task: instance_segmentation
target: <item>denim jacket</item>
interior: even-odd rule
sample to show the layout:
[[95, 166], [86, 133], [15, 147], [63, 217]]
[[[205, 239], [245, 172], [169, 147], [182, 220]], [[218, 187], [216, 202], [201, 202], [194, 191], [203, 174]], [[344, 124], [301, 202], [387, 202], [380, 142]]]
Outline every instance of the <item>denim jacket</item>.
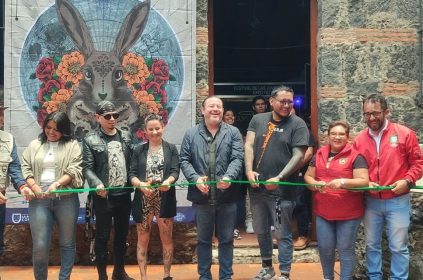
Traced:
[[17, 154], [17, 148], [14, 139], [12, 135], [6, 132], [0, 130], [0, 191], [4, 191], [8, 187], [10, 178], [15, 189], [19, 192], [19, 187], [26, 183], [22, 175], [21, 166], [19, 158]]
[[[94, 188], [102, 183], [107, 188], [109, 185], [109, 173], [107, 143], [105, 139], [105, 135], [99, 128], [98, 130], [86, 136], [83, 142], [83, 174], [90, 188]], [[129, 132], [120, 130], [117, 130], [121, 140], [123, 152], [125, 157], [127, 174], [129, 174], [129, 170], [131, 161], [132, 147], [132, 140]], [[133, 189], [126, 188], [124, 189], [117, 189], [109, 192], [108, 196], [117, 196], [131, 193]], [[128, 179], [125, 186], [130, 186]]]
[[[236, 180], [241, 173], [243, 166], [243, 158], [244, 154], [243, 147], [243, 142], [241, 134], [237, 128], [222, 122], [219, 131], [215, 136], [216, 148], [216, 180], [226, 177], [232, 180]], [[186, 178], [189, 182], [196, 182], [198, 178], [207, 174], [208, 166], [208, 144], [209, 140], [204, 123], [200, 123], [186, 132], [181, 146], [180, 157], [181, 170]], [[233, 202], [240, 199], [240, 190], [238, 185], [232, 184], [227, 190], [218, 190], [217, 195], [217, 201], [221, 203]], [[191, 185], [188, 189], [187, 199], [193, 202], [201, 204], [207, 203], [208, 197], [202, 194], [195, 185]]]

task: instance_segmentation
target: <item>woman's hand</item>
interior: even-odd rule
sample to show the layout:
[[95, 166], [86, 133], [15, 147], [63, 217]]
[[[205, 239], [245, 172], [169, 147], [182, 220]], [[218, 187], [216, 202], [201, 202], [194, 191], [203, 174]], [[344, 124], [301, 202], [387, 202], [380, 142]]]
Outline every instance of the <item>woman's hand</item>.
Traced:
[[332, 180], [326, 184], [326, 187], [331, 188], [335, 190], [337, 190], [342, 189], [344, 184], [342, 183], [342, 179], [334, 179]]
[[52, 195], [52, 192], [56, 191], [60, 185], [60, 182], [59, 184], [56, 180], [56, 182], [53, 182], [48, 188], [46, 192], [47, 194]]
[[326, 182], [322, 181], [316, 181], [314, 187], [314, 191], [319, 191], [321, 193], [326, 193], [325, 189], [326, 187]]
[[169, 185], [171, 184], [169, 180], [167, 179], [165, 180], [164, 180], [158, 188], [159, 191], [165, 192], [169, 190], [170, 190], [170, 186]]
[[278, 188], [278, 184], [274, 184], [274, 183], [279, 182], [280, 182], [280, 181], [279, 177], [273, 177], [267, 180], [266, 181], [265, 188], [269, 191], [273, 191], [277, 189]]
[[140, 181], [139, 185], [139, 189], [145, 196], [150, 197], [153, 193], [153, 189], [151, 187], [151, 180], [146, 181], [148, 182], [144, 182]]
[[20, 189], [21, 194], [25, 197], [25, 199], [29, 201], [33, 199], [35, 196], [34, 192], [26, 185], [24, 186]]
[[32, 192], [35, 194], [35, 197], [39, 198], [43, 198], [45, 197], [45, 193], [42, 190], [39, 185], [35, 183], [31, 187]]

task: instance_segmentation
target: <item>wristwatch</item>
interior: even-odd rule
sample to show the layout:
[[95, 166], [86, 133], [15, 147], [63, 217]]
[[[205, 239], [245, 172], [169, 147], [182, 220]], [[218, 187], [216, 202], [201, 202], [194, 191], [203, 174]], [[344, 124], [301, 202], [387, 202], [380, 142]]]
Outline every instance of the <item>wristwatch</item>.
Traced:
[[340, 178], [341, 188], [344, 188], [345, 187], [345, 183], [344, 178]]
[[404, 179], [407, 183], [408, 188], [411, 188], [413, 185], [413, 183], [410, 179], [406, 178]]

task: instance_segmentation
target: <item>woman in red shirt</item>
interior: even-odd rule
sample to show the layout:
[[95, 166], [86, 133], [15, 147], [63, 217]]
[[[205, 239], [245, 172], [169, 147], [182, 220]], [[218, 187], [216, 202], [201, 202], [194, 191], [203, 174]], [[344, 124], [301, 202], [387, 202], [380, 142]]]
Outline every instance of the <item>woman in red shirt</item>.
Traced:
[[368, 167], [364, 158], [348, 143], [349, 135], [349, 125], [341, 120], [330, 123], [328, 130], [328, 136], [329, 144], [319, 149], [311, 161], [304, 178], [306, 183], [311, 184], [310, 189], [317, 192], [314, 196], [314, 212], [316, 216], [316, 222], [318, 246], [324, 279], [334, 279], [335, 248], [338, 250], [341, 267], [341, 280], [352, 279], [353, 272], [355, 267], [355, 242], [358, 228], [364, 213], [363, 193], [347, 190], [351, 188], [367, 186], [369, 181], [368, 176]]

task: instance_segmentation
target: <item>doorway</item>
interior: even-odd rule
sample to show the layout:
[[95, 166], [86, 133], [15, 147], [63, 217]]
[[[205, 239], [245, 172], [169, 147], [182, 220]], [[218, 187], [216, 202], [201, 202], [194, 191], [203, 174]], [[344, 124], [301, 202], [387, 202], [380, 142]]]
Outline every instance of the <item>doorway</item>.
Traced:
[[212, 45], [212, 85], [214, 94], [219, 96], [225, 101], [225, 108], [230, 108], [239, 117], [236, 125], [244, 131], [252, 114], [250, 105], [253, 98], [258, 95], [268, 98], [271, 91], [275, 86], [282, 84], [292, 87], [295, 93], [294, 107], [298, 115], [309, 121], [311, 110], [310, 64], [311, 58], [310, 35], [311, 29], [310, 25], [311, 5], [310, 0], [289, 1], [269, 0], [242, 0], [228, 1], [212, 0], [211, 5]]

